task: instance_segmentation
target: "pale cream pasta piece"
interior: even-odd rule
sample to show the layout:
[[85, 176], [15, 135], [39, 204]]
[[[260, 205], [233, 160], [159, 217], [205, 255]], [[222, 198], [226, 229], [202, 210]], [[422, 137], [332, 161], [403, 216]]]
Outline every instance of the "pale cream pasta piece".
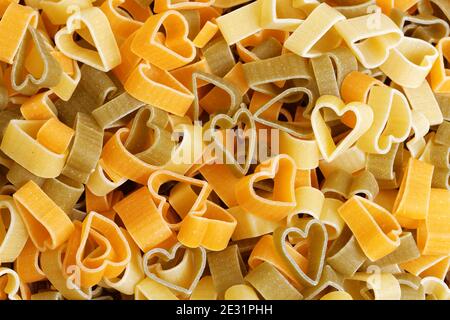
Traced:
[[[261, 8], [259, 2], [255, 1], [229, 13], [222, 16], [216, 19], [219, 28], [227, 43], [231, 45], [257, 32], [262, 29], [259, 17]], [[244, 21], [244, 25], [240, 24]]]
[[380, 87], [376, 86], [371, 89], [367, 103], [373, 111], [374, 119], [370, 127], [360, 138], [357, 143], [357, 147], [364, 151], [369, 153], [386, 154], [390, 150], [392, 143], [404, 142], [409, 134], [411, 127], [411, 113], [408, 102], [403, 94], [397, 90], [386, 87]]
[[[332, 96], [322, 96], [317, 101], [311, 116], [311, 121], [316, 140], [320, 151], [325, 160], [329, 162], [333, 160], [341, 153], [349, 148], [363, 136], [372, 125], [373, 112], [369, 106], [362, 103], [355, 102], [345, 105], [339, 98]], [[340, 141], [337, 145], [335, 144], [325, 121], [320, 112], [324, 108], [328, 108], [337, 114], [337, 116], [341, 116], [348, 112], [352, 112], [356, 120], [355, 126], [349, 134]]]
[[340, 21], [344, 21], [345, 17], [336, 10], [324, 3], [322, 3], [312, 11], [310, 15], [306, 19], [291, 35], [284, 44], [287, 49], [303, 57], [311, 58], [319, 56], [323, 53], [339, 47], [342, 41], [342, 39], [335, 28], [335, 25]]
[[367, 15], [339, 21], [335, 26], [337, 31], [347, 44], [362, 65], [367, 68], [372, 69], [381, 66], [388, 58], [392, 49], [398, 46], [401, 41], [403, 34], [399, 28], [395, 25], [393, 21], [383, 14], [374, 13]]
[[403, 87], [416, 88], [420, 86], [430, 72], [432, 67], [438, 56], [438, 51], [430, 44], [422, 40], [409, 37], [403, 37], [398, 45], [390, 50], [388, 58], [378, 67], [393, 81]]

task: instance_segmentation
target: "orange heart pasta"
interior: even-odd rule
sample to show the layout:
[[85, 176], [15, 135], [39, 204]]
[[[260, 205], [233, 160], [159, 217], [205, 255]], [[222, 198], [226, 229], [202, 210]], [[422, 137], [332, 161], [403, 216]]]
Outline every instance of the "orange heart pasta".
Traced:
[[450, 300], [450, 1], [441, 0], [0, 0], [0, 300], [181, 300], [185, 308], [190, 300]]

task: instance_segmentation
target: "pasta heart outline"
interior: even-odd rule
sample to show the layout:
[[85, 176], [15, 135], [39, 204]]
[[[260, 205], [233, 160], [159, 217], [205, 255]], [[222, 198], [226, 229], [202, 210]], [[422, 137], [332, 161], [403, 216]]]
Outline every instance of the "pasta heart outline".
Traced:
[[2, 267], [0, 267], [0, 278], [3, 276], [7, 276], [8, 280], [4, 288], [4, 292], [8, 295], [8, 299], [13, 300], [20, 300], [18, 293], [20, 289], [20, 279], [17, 273], [13, 270], [8, 268]]
[[311, 91], [307, 88], [301, 87], [292, 87], [282, 92], [274, 97], [268, 101], [257, 110], [253, 114], [255, 121], [265, 125], [288, 133], [296, 137], [301, 138], [307, 138], [312, 136], [312, 131], [310, 127], [303, 125], [303, 123], [291, 122], [287, 122], [274, 119], [266, 119], [261, 116], [275, 104], [282, 102], [288, 97], [293, 95], [302, 94], [306, 94], [308, 97], [308, 106], [305, 107], [305, 110], [309, 110], [313, 100], [313, 95]]
[[[403, 33], [395, 23], [390, 18], [383, 14], [375, 13], [340, 21], [335, 24], [335, 28], [362, 65], [368, 69], [372, 69], [380, 66], [388, 59], [391, 50], [398, 46], [403, 37]], [[372, 25], [375, 20], [376, 26]]]
[[192, 248], [196, 248], [201, 246], [212, 251], [220, 251], [226, 248], [237, 225], [237, 220], [228, 211], [216, 204], [208, 200], [206, 200], [202, 209], [198, 211], [192, 211], [182, 220], [177, 238], [184, 246]]
[[[201, 277], [206, 266], [206, 250], [202, 247], [194, 248], [194, 249], [185, 247], [182, 243], [178, 242], [169, 251], [165, 249], [161, 248], [155, 248], [151, 250], [144, 254], [143, 258], [143, 262], [144, 272], [146, 276], [159, 283], [169, 288], [179, 292], [186, 295], [190, 295], [192, 293]], [[176, 256], [177, 251], [183, 247], [186, 251], [183, 258], [187, 256], [187, 250], [192, 250], [193, 256], [192, 258], [194, 263], [197, 262], [197, 270], [195, 270], [188, 288], [172, 283], [163, 279], [159, 277], [154, 273], [149, 270], [148, 262], [156, 255], [163, 259], [167, 262], [173, 260]]]
[[[152, 173], [149, 178], [147, 185], [151, 195], [157, 207], [159, 212], [163, 212], [164, 206], [171, 205], [172, 207], [176, 206], [172, 197], [175, 191], [185, 185], [194, 186], [200, 189], [199, 193], [192, 192], [193, 197], [188, 199], [186, 195], [183, 200], [183, 213], [180, 212], [177, 207], [174, 208], [181, 217], [184, 218], [192, 212], [194, 211], [203, 213], [206, 209], [205, 203], [211, 191], [212, 191], [209, 185], [205, 181], [189, 177], [171, 171], [169, 170], [161, 169]], [[159, 194], [159, 190], [162, 185], [171, 181], [175, 181], [179, 183], [171, 189], [169, 199], [164, 196]]]
[[[177, 11], [169, 10], [149, 17], [141, 28], [137, 30], [131, 45], [131, 50], [137, 55], [143, 59], [163, 70], [171, 70], [182, 66], [192, 61], [196, 55], [196, 49], [193, 43], [188, 37], [189, 30], [188, 23], [185, 17]], [[159, 31], [162, 26], [166, 29], [166, 37], [163, 42], [157, 40]]]
[[404, 95], [399, 90], [384, 86], [374, 86], [369, 93], [368, 104], [372, 110], [374, 115], [372, 124], [366, 132], [361, 136], [356, 145], [360, 149], [368, 153], [385, 154], [389, 152], [393, 143], [401, 143], [407, 138], [411, 130], [412, 116], [408, 101]]
[[[245, 176], [236, 184], [235, 191], [236, 198], [240, 206], [244, 208], [245, 210], [268, 220], [278, 221], [286, 217], [289, 213], [296, 205], [296, 201], [294, 187], [296, 171], [296, 166], [292, 158], [287, 155], [282, 154], [269, 159], [261, 163], [255, 170], [253, 174]], [[269, 199], [262, 197], [255, 192], [254, 187], [255, 182], [261, 181], [267, 179], [274, 179], [273, 197]]]
[[[225, 156], [226, 164], [231, 163], [233, 171], [237, 172], [240, 176], [244, 176], [249, 170], [254, 152], [256, 148], [256, 132], [255, 123], [252, 115], [248, 109], [244, 106], [239, 109], [234, 115], [233, 118], [223, 114], [219, 114], [215, 115], [210, 124], [211, 135], [213, 142]], [[215, 126], [222, 128], [220, 129], [230, 130], [240, 123], [244, 123], [247, 127], [243, 133], [244, 137], [240, 137], [244, 142], [248, 132], [248, 147], [243, 165], [242, 165], [238, 154], [238, 159], [225, 147], [223, 139], [221, 140]], [[224, 136], [228, 136], [226, 132]], [[221, 133], [220, 136], [224, 137]], [[239, 143], [238, 145], [238, 151], [239, 149]]]
[[[39, 31], [28, 25], [27, 33], [20, 46], [17, 54], [14, 60], [11, 72], [11, 85], [14, 90], [25, 95], [34, 95], [42, 88], [48, 88], [56, 86], [60, 82], [61, 76], [63, 72], [62, 68], [56, 59], [52, 55], [46, 42], [46, 41]], [[32, 72], [22, 75], [27, 67], [26, 61], [28, 56], [26, 55], [34, 52], [36, 52], [39, 59], [42, 63], [43, 67], [41, 74], [39, 76], [35, 76]], [[28, 52], [27, 47], [28, 49], [30, 43], [33, 43], [35, 51]]]
[[230, 116], [237, 110], [242, 101], [242, 97], [239, 91], [234, 84], [227, 80], [219, 77], [213, 74], [209, 74], [201, 71], [197, 71], [192, 74], [192, 89], [194, 96], [193, 117], [194, 121], [198, 121], [200, 116], [200, 101], [197, 90], [200, 86], [199, 80], [204, 83], [209, 83], [215, 86], [210, 92], [212, 92], [216, 88], [220, 89], [224, 91], [228, 94], [230, 98], [230, 102], [229, 107], [225, 110], [220, 110]]
[[[0, 195], [0, 209], [7, 209], [10, 214], [10, 219], [9, 226], [5, 233], [3, 238], [0, 242], [0, 262], [5, 263], [14, 262], [24, 248], [29, 237], [27, 229], [25, 224], [16, 206], [12, 197], [4, 195]], [[4, 227], [2, 217], [0, 217], [0, 228]]]
[[[285, 227], [280, 227], [275, 230], [273, 234], [273, 239], [276, 249], [281, 257], [286, 263], [289, 268], [301, 284], [307, 287], [316, 286], [319, 282], [324, 266], [324, 264], [328, 238], [325, 226], [318, 219], [301, 219], [296, 221], [295, 226]], [[308, 270], [306, 274], [295, 262], [289, 254], [286, 248], [286, 237], [294, 233], [304, 239], [310, 239], [309, 243], [308, 266]]]
[[[343, 101], [337, 97], [329, 95], [324, 95], [318, 99], [311, 115], [311, 123], [318, 147], [322, 155], [327, 162], [331, 162], [340, 154], [351, 147], [370, 127], [372, 125], [373, 117], [372, 109], [368, 105], [358, 102], [352, 102], [346, 105], [345, 105]], [[355, 116], [356, 121], [354, 127], [349, 134], [345, 137], [336, 145], [334, 141], [329, 128], [324, 118], [320, 113], [321, 109], [330, 109], [333, 111], [340, 117], [344, 116], [347, 112], [352, 112]]]

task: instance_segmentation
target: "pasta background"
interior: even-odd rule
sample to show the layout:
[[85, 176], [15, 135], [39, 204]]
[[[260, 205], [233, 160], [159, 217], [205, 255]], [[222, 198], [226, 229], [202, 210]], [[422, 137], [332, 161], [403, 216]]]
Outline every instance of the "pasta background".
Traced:
[[188, 300], [450, 300], [450, 7], [445, 0], [386, 1], [382, 0], [205, 0], [185, 1], [97, 0], [0, 1], [0, 300], [91, 300], [95, 299]]

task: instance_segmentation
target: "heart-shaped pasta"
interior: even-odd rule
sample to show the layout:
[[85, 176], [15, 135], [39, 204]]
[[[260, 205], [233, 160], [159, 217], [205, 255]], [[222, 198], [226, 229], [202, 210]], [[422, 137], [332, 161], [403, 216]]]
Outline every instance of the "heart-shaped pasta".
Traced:
[[[296, 167], [294, 161], [288, 155], [279, 155], [259, 164], [254, 173], [243, 177], [237, 184], [235, 188], [235, 193], [237, 201], [242, 208], [253, 214], [269, 220], [278, 221], [286, 217], [296, 204], [294, 186]], [[271, 197], [266, 197], [258, 195], [254, 188], [254, 184], [265, 179], [273, 179], [274, 184], [273, 189], [273, 193]]]
[[[423, 162], [413, 158], [410, 158], [404, 171], [399, 191], [395, 199], [393, 206], [393, 213], [402, 226], [410, 228], [412, 227], [417, 228], [419, 221], [425, 219], [430, 205], [429, 203], [430, 199], [431, 188], [434, 166], [428, 163]], [[420, 190], [420, 192], [414, 191], [412, 190]]]
[[194, 99], [194, 95], [168, 72], [164, 70], [160, 69], [155, 66], [149, 65], [143, 63], [138, 65], [127, 79], [124, 85], [124, 87], [129, 94], [135, 98], [146, 103], [179, 116], [184, 116]]
[[[298, 169], [303, 170], [310, 170], [318, 167], [320, 156], [320, 151], [317, 144], [316, 140], [312, 140], [300, 139], [284, 131], [279, 131], [279, 152], [282, 153], [287, 154], [292, 157], [295, 162]], [[298, 150], [304, 150], [304, 152], [298, 152]]]
[[[289, 300], [408, 300], [447, 299], [450, 261], [450, 121], [450, 0], [0, 0], [0, 265], [0, 299], [43, 300]], [[208, 315], [213, 309], [184, 307], [176, 313]]]
[[[365, 300], [399, 300], [402, 292], [399, 281], [390, 273], [384, 273], [379, 270], [374, 273], [359, 272], [344, 281], [344, 286], [345, 290], [358, 299]], [[369, 290], [373, 290], [373, 294], [369, 293]]]
[[347, 44], [362, 65], [367, 68], [376, 68], [383, 64], [388, 58], [390, 54], [390, 50], [398, 46], [403, 36], [403, 34], [393, 21], [383, 14], [374, 13], [367, 15], [353, 18], [340, 21], [336, 23], [335, 27], [337, 31]]
[[139, 247], [135, 244], [133, 239], [130, 235], [125, 229], [121, 228], [121, 230], [126, 238], [130, 247], [131, 253], [131, 258], [130, 262], [126, 267], [123, 273], [119, 277], [115, 278], [104, 278], [103, 280], [106, 285], [119, 291], [125, 294], [133, 294], [135, 286], [145, 277], [142, 262], [142, 256]]
[[[205, 249], [201, 247], [192, 249], [184, 247], [181, 243], [176, 243], [169, 251], [161, 248], [156, 248], [149, 251], [143, 256], [143, 263], [144, 271], [147, 277], [179, 293], [186, 295], [190, 295], [196, 287], [205, 268], [206, 264], [206, 253]], [[184, 250], [182, 257], [178, 257], [178, 253]], [[156, 258], [158, 259], [152, 262]]]
[[262, 0], [261, 3], [261, 24], [264, 29], [294, 31], [303, 21], [306, 18], [307, 14], [306, 12], [296, 7], [294, 7], [290, 1], [282, 0], [283, 1], [269, 0]]
[[20, 5], [16, 3], [10, 3], [7, 7], [2, 16], [0, 23], [0, 60], [10, 64], [12, 64], [27, 31], [28, 25], [36, 29], [38, 22], [38, 12], [29, 7]]
[[398, 8], [394, 8], [391, 12], [389, 16], [399, 27], [405, 33], [409, 33], [413, 37], [421, 39], [431, 43], [436, 43], [441, 39], [449, 35], [450, 29], [447, 23], [443, 19], [427, 14], [420, 13], [417, 15], [411, 15], [403, 11]]
[[[250, 106], [250, 110], [256, 107], [257, 109], [253, 114], [255, 121], [262, 124], [285, 132], [299, 138], [310, 138], [312, 135], [312, 131], [310, 126], [307, 122], [295, 121], [295, 118], [298, 114], [311, 108], [313, 101], [313, 94], [308, 88], [302, 87], [295, 87], [287, 89], [274, 97], [255, 93], [252, 98], [252, 102]], [[283, 110], [282, 106], [284, 101], [292, 99], [297, 100], [303, 97], [307, 100], [307, 105], [305, 108], [298, 106], [294, 113], [294, 119], [289, 111], [290, 110]], [[288, 121], [283, 121], [278, 119], [281, 114], [286, 117]], [[255, 105], [251, 106], [254, 101]]]
[[[258, 92], [273, 96], [282, 95], [283, 100], [292, 102], [300, 99], [299, 94], [295, 95], [288, 91], [289, 89], [300, 88], [309, 96], [311, 95], [305, 91], [311, 91], [313, 83], [314, 76], [313, 72], [308, 63], [307, 59], [292, 53], [286, 53], [271, 58], [260, 60], [255, 60], [242, 65], [246, 80], [250, 88]], [[271, 69], [271, 73], [266, 71]]]
[[40, 6], [48, 19], [52, 24], [57, 25], [62, 25], [66, 24], [67, 20], [72, 14], [83, 9], [92, 7], [92, 0], [58, 0], [54, 1], [50, 0], [43, 0], [40, 2]]
[[[346, 76], [343, 81], [340, 90], [342, 98], [345, 103], [355, 102], [367, 103], [368, 98], [370, 90], [374, 86], [382, 86], [385, 84], [383, 82], [371, 76], [361, 72], [357, 71], [353, 71]], [[344, 123], [347, 123], [344, 119]]]
[[403, 269], [416, 276], [424, 277], [428, 276], [435, 277], [442, 280], [445, 278], [448, 268], [450, 265], [450, 257], [447, 255], [421, 255], [417, 258], [406, 262], [401, 263], [400, 266]]
[[111, 28], [118, 43], [120, 44], [143, 25], [143, 23], [151, 14], [150, 8], [145, 8], [141, 6], [135, 0], [108, 0], [103, 2], [100, 8], [105, 14], [111, 26]]
[[[219, 114], [212, 118], [210, 125], [211, 134], [213, 142], [220, 158], [219, 160], [225, 160], [224, 164], [229, 164], [233, 170], [235, 172], [239, 175], [245, 175], [249, 169], [256, 146], [256, 135], [255, 124], [252, 116], [247, 108], [241, 108], [236, 112], [232, 118], [223, 114]], [[236, 131], [232, 128], [237, 126], [239, 127]], [[237, 149], [236, 153], [233, 151], [235, 147]], [[224, 159], [221, 157], [223, 152]], [[215, 127], [219, 127], [218, 131]]]
[[[137, 32], [131, 44], [131, 50], [138, 56], [161, 69], [166, 70], [171, 70], [184, 65], [190, 62], [194, 59], [196, 53], [196, 49], [188, 37], [188, 25], [186, 20], [182, 14], [174, 10], [170, 10], [156, 15], [150, 16], [141, 28]], [[157, 39], [158, 32], [161, 27], [166, 28], [166, 33], [165, 38], [162, 42]]]
[[[256, 60], [268, 58], [266, 54], [271, 54], [278, 51], [280, 55], [282, 51], [282, 45], [285, 41], [289, 35], [289, 32], [280, 30], [276, 30], [264, 29], [236, 43], [236, 49], [241, 59], [242, 60], [247, 63]], [[257, 54], [258, 48], [263, 48], [263, 44], [270, 44], [270, 49], [264, 49], [264, 55], [262, 58]]]
[[[182, 219], [194, 211], [203, 211], [206, 200], [211, 191], [211, 189], [205, 181], [187, 177], [167, 170], [158, 170], [151, 175], [148, 180], [148, 188], [152, 197], [160, 211], [169, 203]], [[171, 191], [168, 199], [162, 195], [159, 194], [161, 186], [169, 182], [178, 182]], [[199, 190], [197, 193], [192, 190], [192, 186]]]
[[[400, 245], [400, 241], [399, 237], [402, 231], [399, 224], [392, 214], [382, 207], [375, 203], [358, 196], [353, 196], [342, 205], [338, 210], [340, 215], [352, 231], [362, 250], [371, 261], [375, 261], [394, 251]], [[373, 239], [377, 239], [375, 243]]]
[[[192, 88], [195, 97], [193, 115], [194, 121], [198, 121], [201, 112], [200, 108], [207, 111], [209, 114], [224, 113], [232, 116], [241, 103], [242, 97], [238, 89], [233, 83], [212, 74], [197, 71], [197, 72], [192, 73]], [[202, 86], [209, 84], [211, 84], [215, 86], [210, 92], [200, 99], [198, 91], [201, 83]]]
[[39, 260], [41, 253], [29, 238], [20, 254], [16, 259], [14, 267], [21, 280], [28, 283], [39, 281], [46, 279], [46, 276], [40, 266]]
[[154, 12], [159, 13], [164, 12], [170, 10], [193, 10], [210, 7], [214, 2], [213, 0], [208, 0], [186, 1], [163, 0], [156, 0], [154, 4]]
[[[260, 6], [258, 2], [255, 2], [245, 5], [234, 11], [219, 17], [216, 20], [218, 26], [222, 34], [228, 45], [232, 45], [249, 36], [261, 30], [260, 19]], [[246, 21], [246, 23], [241, 25], [238, 29], [236, 26], [236, 21]]]
[[429, 73], [434, 63], [438, 57], [438, 52], [434, 46], [423, 40], [409, 37], [403, 37], [399, 44], [391, 50], [389, 56], [379, 67], [391, 80], [400, 85], [407, 88], [416, 88], [421, 85]]
[[[295, 226], [289, 227], [281, 227], [275, 230], [273, 234], [274, 243], [278, 253], [299, 282], [304, 286], [315, 286], [320, 280], [323, 268], [328, 239], [325, 226], [318, 220], [314, 219], [301, 219], [296, 221]], [[287, 236], [299, 237], [308, 241], [308, 263], [307, 272], [303, 271], [292, 258], [286, 248], [286, 238]]]
[[[66, 26], [57, 32], [55, 36], [55, 43], [59, 50], [67, 56], [73, 59], [84, 63], [102, 71], [106, 72], [112, 69], [121, 63], [121, 59], [120, 52], [107, 18], [99, 8], [93, 7], [84, 9], [75, 14], [71, 15], [67, 20]], [[73, 35], [75, 31], [81, 32], [84, 39], [89, 43], [96, 48], [96, 51], [91, 49], [81, 47], [73, 39]]]
[[19, 189], [13, 196], [14, 200], [29, 234], [31, 239], [36, 247], [41, 251], [49, 249], [53, 250], [65, 242], [72, 234], [74, 230], [74, 226], [72, 222], [65, 212], [58, 206], [55, 203], [37, 184], [30, 180]]
[[6, 229], [4, 218], [0, 212], [0, 233], [2, 237], [0, 241], [0, 260], [2, 263], [15, 261], [26, 244], [28, 237], [26, 227], [15, 205], [12, 197], [4, 195], [0, 195], [0, 209], [4, 210], [8, 210], [10, 216], [9, 219], [9, 225]]
[[179, 241], [187, 247], [196, 248], [201, 246], [209, 250], [216, 251], [220, 251], [226, 248], [236, 227], [237, 221], [231, 214], [221, 207], [208, 200], [206, 200], [203, 207], [194, 211], [192, 211], [184, 218], [180, 224], [180, 229], [177, 237]]
[[[145, 252], [157, 246], [161, 246], [173, 243], [175, 238], [175, 235], [164, 217], [164, 213], [162, 210], [158, 210], [147, 187], [143, 187], [129, 195], [114, 205], [113, 210], [117, 212], [131, 236], [140, 249]], [[153, 233], [158, 229], [157, 236], [149, 237], [148, 235]], [[139, 219], [136, 219], [136, 208], [139, 207]]]
[[373, 112], [373, 121], [368, 129], [358, 140], [357, 147], [364, 151], [369, 153], [386, 154], [390, 149], [393, 143], [403, 142], [409, 135], [411, 128], [411, 111], [408, 102], [403, 94], [397, 90], [384, 86], [374, 86], [369, 93], [368, 104]]
[[441, 280], [434, 277], [426, 277], [421, 280], [421, 284], [423, 287], [426, 295], [429, 295], [439, 300], [448, 300], [450, 297], [450, 290], [446, 284]]
[[150, 175], [160, 167], [148, 163], [140, 159], [130, 152], [124, 145], [125, 142], [129, 134], [129, 129], [125, 128], [121, 128], [115, 133], [104, 146], [101, 157], [104, 166], [108, 168], [116, 177], [126, 178], [144, 185], [146, 184]]
[[[303, 286], [299, 280], [295, 272], [291, 270], [292, 268], [287, 261], [283, 258], [275, 245], [273, 235], [267, 234], [262, 236], [253, 248], [249, 257], [248, 262], [250, 268], [254, 270], [264, 263], [268, 263], [278, 270], [285, 278], [288, 281], [294, 286], [299, 289], [303, 288]], [[308, 265], [308, 259], [292, 245], [286, 242], [285, 246], [287, 254], [291, 257], [292, 263], [295, 263], [298, 267], [306, 272]]]
[[73, 269], [77, 270], [75, 274], [79, 276], [78, 283], [78, 287], [87, 288], [96, 285], [104, 278], [114, 278], [121, 274], [131, 260], [131, 252], [130, 247], [124, 235], [117, 225], [111, 220], [93, 211], [86, 216], [83, 223], [75, 222], [76, 227], [74, 232], [68, 241], [67, 246], [66, 254], [63, 262], [64, 272], [69, 273]]
[[8, 268], [0, 267], [0, 279], [4, 277], [6, 277], [6, 284], [4, 284], [4, 288], [1, 290], [5, 293], [6, 293], [9, 300], [21, 300], [19, 295], [20, 285], [20, 279], [16, 272], [13, 270]]
[[420, 221], [417, 231], [417, 244], [422, 254], [427, 255], [446, 255], [450, 253], [450, 242], [446, 240], [446, 231], [449, 227], [447, 222], [449, 222], [448, 213], [442, 211], [440, 208], [450, 206], [450, 191], [443, 189], [431, 189], [428, 211], [426, 214], [425, 219]]
[[[58, 61], [54, 58], [39, 31], [29, 26], [15, 59], [11, 72], [12, 88], [18, 92], [27, 95], [32, 95], [38, 92], [42, 88], [48, 88], [56, 86], [59, 82], [63, 71]], [[28, 66], [33, 66], [33, 70], [27, 70], [31, 73], [27, 74], [24, 69]], [[27, 50], [31, 51], [27, 54]]]
[[234, 285], [244, 283], [244, 276], [246, 273], [246, 268], [240, 252], [238, 246], [235, 244], [227, 247], [226, 249], [219, 252], [209, 252], [207, 255], [208, 266], [214, 286], [219, 298], [223, 297], [225, 291]]
[[171, 155], [175, 147], [175, 143], [173, 140], [170, 132], [164, 128], [168, 121], [167, 113], [159, 109], [148, 106], [146, 107], [142, 107], [138, 110], [131, 126], [130, 133], [125, 143], [126, 148], [140, 159], [148, 163], [159, 166], [163, 166], [171, 159]]
[[[311, 123], [318, 146], [324, 159], [329, 162], [334, 160], [337, 156], [347, 150], [365, 134], [372, 124], [373, 113], [370, 107], [364, 103], [353, 102], [346, 105], [338, 98], [334, 96], [328, 96], [326, 95], [321, 97], [317, 100], [311, 116]], [[331, 132], [321, 112], [322, 109], [331, 109], [338, 117], [342, 117], [348, 112], [354, 113], [355, 125], [348, 135], [347, 135], [336, 145], [331, 134]]]

